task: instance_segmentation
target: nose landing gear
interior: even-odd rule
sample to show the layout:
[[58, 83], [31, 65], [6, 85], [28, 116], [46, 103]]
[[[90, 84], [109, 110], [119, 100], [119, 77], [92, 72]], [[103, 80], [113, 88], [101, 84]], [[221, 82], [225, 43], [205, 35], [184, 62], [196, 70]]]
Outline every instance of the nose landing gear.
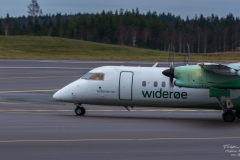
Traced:
[[80, 107], [80, 105], [76, 105], [75, 111], [76, 115], [81, 116], [85, 114], [86, 112], [85, 108], [84, 107]]

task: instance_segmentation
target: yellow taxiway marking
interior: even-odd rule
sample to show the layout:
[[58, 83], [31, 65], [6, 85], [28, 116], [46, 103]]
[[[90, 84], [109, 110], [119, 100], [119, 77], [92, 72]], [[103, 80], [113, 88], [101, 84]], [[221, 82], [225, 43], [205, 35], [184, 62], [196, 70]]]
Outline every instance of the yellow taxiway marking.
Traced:
[[166, 110], [156, 109], [154, 110], [143, 110], [145, 111], [150, 112], [159, 111], [170, 112], [174, 111], [173, 112], [179, 111], [180, 112], [196, 112], [200, 110], [178, 110], [180, 109], [172, 110]]
[[223, 140], [236, 139], [240, 139], [240, 137], [209, 137], [205, 138], [147, 138], [137, 139], [131, 138], [125, 139], [127, 138], [119, 139], [80, 139], [62, 140], [12, 140], [0, 141], [0, 143], [27, 143], [44, 142], [78, 142], [95, 141], [154, 141], [175, 140]]
[[53, 89], [51, 90], [32, 90], [18, 91], [0, 91], [0, 94], [5, 93], [26, 93], [39, 92], [48, 92], [57, 91], [60, 89]]
[[181, 110], [179, 111], [188, 112], [195, 112], [199, 110]]

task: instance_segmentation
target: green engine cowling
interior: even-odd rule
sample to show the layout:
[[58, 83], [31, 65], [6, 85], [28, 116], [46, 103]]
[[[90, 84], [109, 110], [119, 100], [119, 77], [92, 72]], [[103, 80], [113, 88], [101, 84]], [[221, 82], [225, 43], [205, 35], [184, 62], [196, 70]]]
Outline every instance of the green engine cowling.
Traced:
[[175, 67], [174, 70], [174, 76], [175, 80], [174, 85], [179, 87], [194, 88], [208, 88], [227, 89], [240, 89], [240, 77], [236, 75], [226, 75], [220, 74], [213, 72], [208, 72], [204, 70], [201, 66], [197, 65], [193, 65], [191, 66], [185, 66]]

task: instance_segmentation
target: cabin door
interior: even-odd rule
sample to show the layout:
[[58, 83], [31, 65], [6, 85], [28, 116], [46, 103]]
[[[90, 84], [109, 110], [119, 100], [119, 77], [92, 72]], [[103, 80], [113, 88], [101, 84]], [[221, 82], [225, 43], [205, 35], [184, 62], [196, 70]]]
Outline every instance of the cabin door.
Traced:
[[122, 100], [132, 100], [132, 96], [133, 82], [133, 72], [129, 71], [124, 71], [120, 73], [119, 82], [119, 99]]

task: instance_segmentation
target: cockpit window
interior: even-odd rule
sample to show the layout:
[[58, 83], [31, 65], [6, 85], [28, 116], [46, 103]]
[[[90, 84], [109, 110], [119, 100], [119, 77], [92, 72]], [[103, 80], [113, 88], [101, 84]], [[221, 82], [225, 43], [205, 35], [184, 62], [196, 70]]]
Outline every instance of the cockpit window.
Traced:
[[88, 79], [94, 74], [92, 73], [89, 73], [85, 74], [85, 75], [80, 78], [82, 79]]
[[102, 73], [95, 73], [88, 79], [93, 80], [104, 80], [104, 74]]
[[102, 73], [88, 73], [84, 75], [81, 79], [94, 80], [104, 80], [104, 74]]

